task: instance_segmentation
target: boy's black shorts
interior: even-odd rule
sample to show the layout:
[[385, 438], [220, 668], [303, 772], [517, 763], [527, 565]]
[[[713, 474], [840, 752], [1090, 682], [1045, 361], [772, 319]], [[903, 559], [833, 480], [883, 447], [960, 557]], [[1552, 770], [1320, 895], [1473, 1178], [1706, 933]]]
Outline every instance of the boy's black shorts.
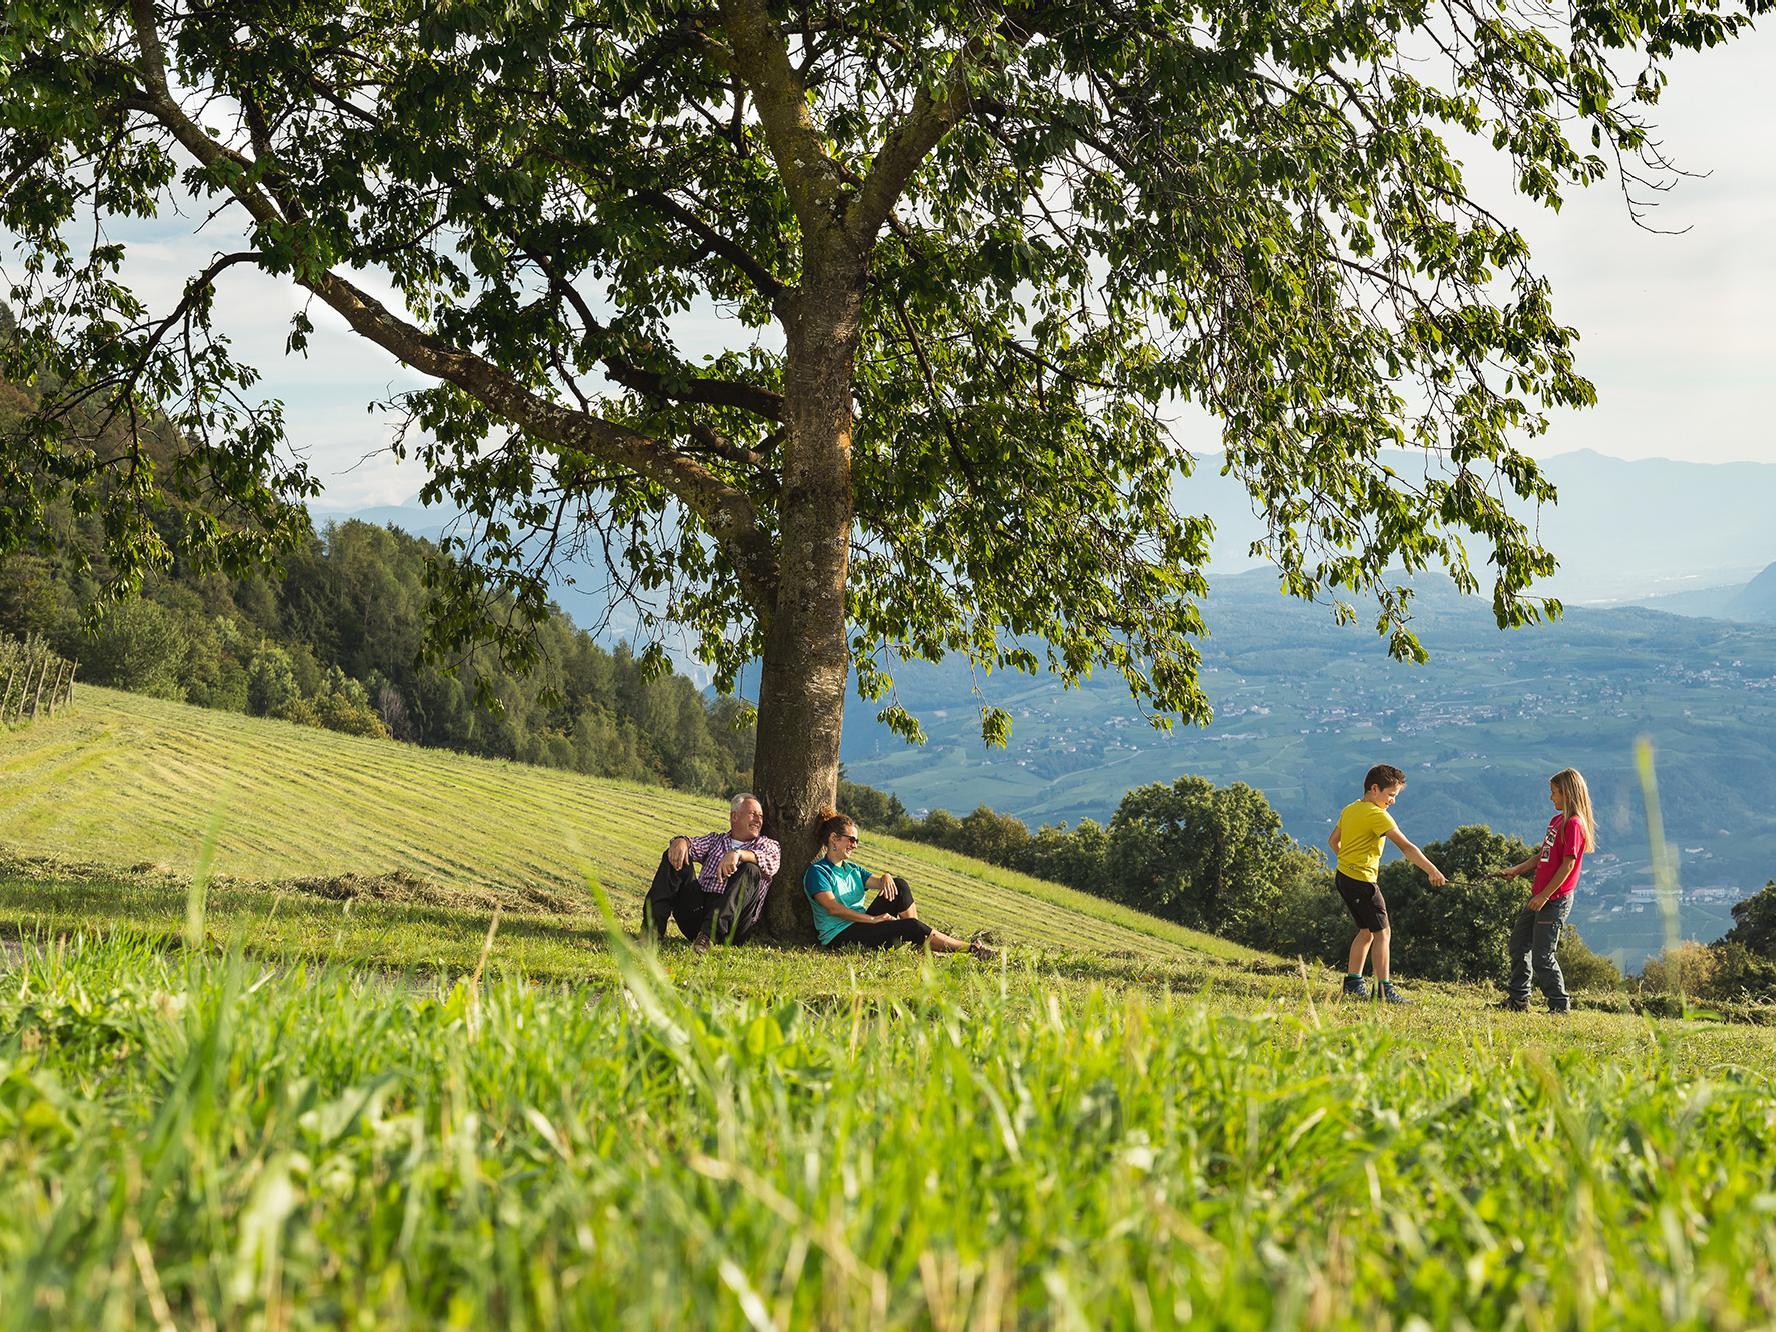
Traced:
[[1359, 926], [1375, 933], [1388, 928], [1388, 912], [1386, 902], [1377, 884], [1354, 879], [1340, 872], [1335, 872], [1335, 886]]

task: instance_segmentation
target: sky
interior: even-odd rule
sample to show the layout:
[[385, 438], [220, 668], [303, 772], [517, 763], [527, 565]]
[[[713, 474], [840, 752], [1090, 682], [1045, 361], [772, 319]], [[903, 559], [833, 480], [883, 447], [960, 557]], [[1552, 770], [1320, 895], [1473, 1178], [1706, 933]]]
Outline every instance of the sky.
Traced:
[[[1776, 21], [1739, 43], [1678, 62], [1656, 116], [1667, 151], [1696, 177], [1682, 180], [1653, 213], [1649, 224], [1681, 235], [1657, 234], [1635, 227], [1618, 191], [1609, 183], [1570, 199], [1558, 216], [1505, 196], [1505, 174], [1483, 162], [1470, 163], [1470, 183], [1489, 185], [1488, 199], [1528, 235], [1536, 266], [1552, 280], [1558, 317], [1581, 331], [1580, 368], [1598, 386], [1600, 405], [1586, 412], [1561, 414], [1532, 450], [1545, 456], [1585, 449], [1627, 459], [1663, 457], [1701, 462], [1776, 461], [1776, 415], [1769, 406], [1776, 379], [1776, 249], [1768, 242], [1776, 221]], [[237, 268], [219, 293], [219, 321], [248, 360], [265, 372], [265, 392], [285, 401], [288, 437], [326, 488], [317, 508], [350, 509], [409, 501], [424, 479], [420, 468], [396, 463], [385, 451], [394, 420], [366, 405], [426, 382], [356, 336], [318, 302], [311, 308], [317, 328], [306, 360], [281, 353], [289, 317], [304, 301], [288, 286]], [[131, 282], [160, 308], [170, 307], [186, 277], [236, 240], [216, 223], [194, 237], [195, 218], [165, 218], [120, 236], [132, 243]], [[685, 330], [687, 351], [715, 350], [722, 332], [711, 316], [699, 316]], [[1184, 443], [1200, 451], [1216, 447], [1211, 428], [1199, 422]]]

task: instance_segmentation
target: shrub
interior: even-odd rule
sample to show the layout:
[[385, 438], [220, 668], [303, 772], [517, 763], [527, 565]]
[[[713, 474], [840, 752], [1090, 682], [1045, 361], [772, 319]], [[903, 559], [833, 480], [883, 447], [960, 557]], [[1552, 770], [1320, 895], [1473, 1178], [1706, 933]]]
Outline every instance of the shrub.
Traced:
[[892, 794], [846, 779], [842, 767], [838, 788], [838, 808], [856, 821], [860, 827], [882, 834], [900, 834], [909, 822], [908, 812], [900, 800]]
[[1570, 990], [1601, 991], [1621, 989], [1624, 983], [1621, 971], [1612, 960], [1594, 951], [1585, 944], [1578, 930], [1570, 926], [1563, 930], [1556, 952], [1557, 960]]
[[1727, 939], [1712, 946], [1715, 968], [1710, 981], [1710, 997], [1718, 1000], [1765, 1003], [1776, 1002], [1776, 962], [1752, 952], [1743, 944], [1733, 940]]
[[81, 664], [84, 679], [134, 692], [183, 701], [186, 695], [180, 678], [188, 644], [175, 615], [154, 602], [127, 601], [109, 609], [86, 643]]
[[1260, 791], [1239, 782], [1220, 788], [1200, 776], [1185, 776], [1172, 783], [1153, 783], [1127, 792], [1110, 824], [1108, 860], [1117, 879], [1111, 890], [1132, 906], [1192, 927], [1243, 939], [1262, 928], [1277, 906], [1280, 880], [1300, 847], [1282, 831], [1281, 820]]
[[1752, 955], [1769, 960], [1776, 960], [1776, 880], [1771, 880], [1761, 890], [1733, 906], [1732, 913], [1735, 924], [1720, 942], [1729, 942], [1741, 945]]
[[288, 654], [278, 646], [266, 645], [255, 652], [247, 668], [249, 710], [257, 716], [283, 716], [301, 694]]
[[1459, 827], [1445, 839], [1422, 847], [1428, 858], [1449, 876], [1450, 883], [1433, 889], [1423, 872], [1403, 859], [1384, 865], [1379, 876], [1394, 928], [1394, 963], [1413, 974], [1445, 980], [1504, 983], [1508, 972], [1507, 939], [1530, 888], [1526, 881], [1498, 878], [1496, 869], [1527, 859], [1531, 850], [1518, 838], [1499, 835], [1482, 824]]
[[308, 726], [319, 727], [321, 723], [314, 704], [299, 694], [293, 694], [266, 715], [273, 718]]
[[1641, 973], [1640, 988], [1646, 991], [1680, 992], [1688, 996], [1708, 993], [1719, 966], [1719, 960], [1714, 950], [1700, 943], [1684, 941], [1647, 960]]
[[365, 702], [354, 702], [349, 696], [339, 693], [329, 693], [314, 701], [313, 709], [317, 724], [327, 729], [342, 733], [388, 739], [389, 731], [376, 711]]
[[1032, 837], [1027, 850], [1028, 871], [1038, 877], [1065, 884], [1095, 894], [1110, 895], [1106, 883], [1106, 867], [1108, 848], [1108, 831], [1093, 819], [1085, 818], [1070, 832], [1065, 824], [1045, 825]]

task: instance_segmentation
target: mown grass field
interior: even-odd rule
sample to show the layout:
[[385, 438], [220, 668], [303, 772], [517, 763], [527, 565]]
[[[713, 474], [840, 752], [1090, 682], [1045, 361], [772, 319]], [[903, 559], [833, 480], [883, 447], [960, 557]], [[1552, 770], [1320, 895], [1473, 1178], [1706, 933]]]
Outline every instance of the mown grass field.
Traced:
[[[727, 826], [725, 804], [671, 792], [184, 706], [102, 689], [82, 688], [73, 712], [0, 735], [0, 849], [79, 862], [164, 866], [176, 881], [190, 876], [214, 819], [214, 872], [259, 881], [403, 871], [435, 884], [439, 904], [550, 914], [589, 912], [588, 875], [603, 885], [624, 925], [637, 926], [642, 897], [669, 836]], [[924, 916], [958, 931], [986, 929], [1011, 942], [1160, 959], [1199, 953], [1251, 959], [1248, 951], [1070, 890], [928, 847], [874, 836], [865, 827], [861, 863], [905, 874], [916, 886]], [[799, 891], [799, 870], [780, 877], [777, 891]]]
[[[1256, 955], [924, 847], [891, 847], [941, 914], [1014, 940], [1000, 963], [765, 948], [635, 951], [623, 931], [666, 830], [717, 821], [719, 804], [86, 691], [77, 714], [0, 739], [0, 924], [0, 1327], [1340, 1328], [1760, 1328], [1776, 1326], [1776, 1028], [1587, 1009], [1565, 1020], [1498, 1012], [1488, 991], [1419, 983], [1406, 1010], [1340, 1002], [1335, 972]], [[399, 869], [428, 877], [415, 900], [337, 899], [291, 879]], [[217, 808], [215, 870], [240, 877], [192, 894], [190, 876]], [[581, 875], [609, 886], [620, 928], [609, 934]], [[82, 870], [72, 859], [167, 868]]]

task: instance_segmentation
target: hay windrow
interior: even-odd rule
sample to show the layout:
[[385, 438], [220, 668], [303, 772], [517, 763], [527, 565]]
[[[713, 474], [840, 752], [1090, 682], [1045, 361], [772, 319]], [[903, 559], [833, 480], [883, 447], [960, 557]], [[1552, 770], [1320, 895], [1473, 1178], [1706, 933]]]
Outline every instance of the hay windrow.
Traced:
[[[521, 889], [493, 886], [445, 885], [397, 867], [380, 873], [355, 871], [336, 875], [265, 880], [218, 874], [209, 878], [210, 893], [249, 892], [294, 893], [336, 901], [370, 900], [465, 910], [577, 916], [593, 914], [591, 902], [535, 883]], [[0, 877], [33, 882], [106, 881], [132, 887], [186, 889], [191, 878], [160, 862], [137, 862], [126, 866], [25, 852], [0, 842]]]

